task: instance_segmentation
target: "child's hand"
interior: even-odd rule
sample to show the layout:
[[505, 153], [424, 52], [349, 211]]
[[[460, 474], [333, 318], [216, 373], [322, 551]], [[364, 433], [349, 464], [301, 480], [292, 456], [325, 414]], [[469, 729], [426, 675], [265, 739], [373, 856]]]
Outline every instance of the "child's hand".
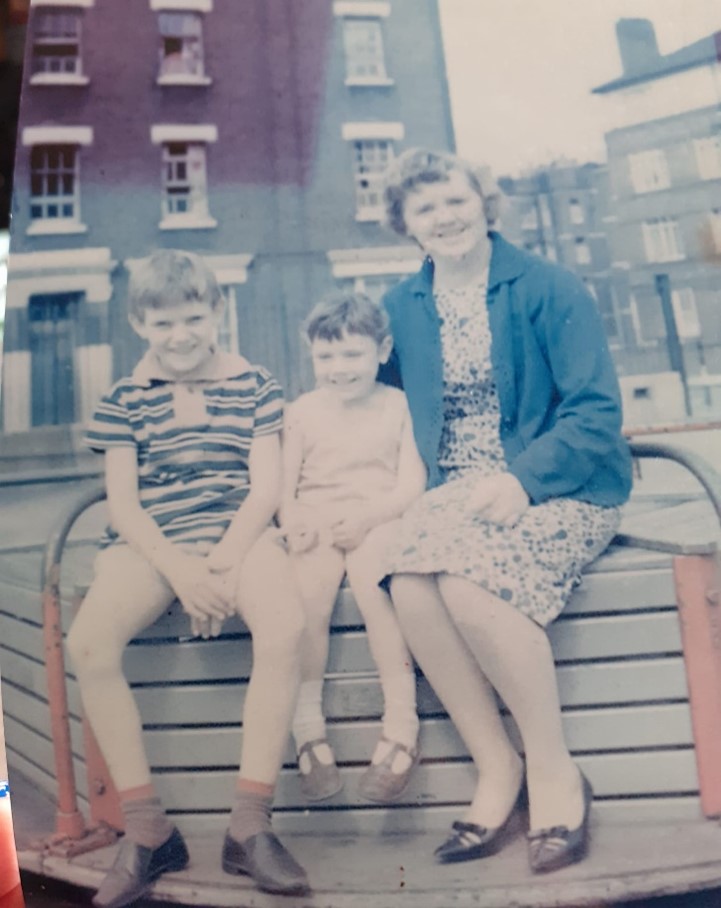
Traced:
[[206, 563], [209, 570], [214, 573], [224, 573], [238, 566], [238, 559], [234, 552], [220, 542], [214, 546], [206, 558]]
[[228, 612], [228, 604], [222, 588], [217, 578], [208, 567], [206, 558], [179, 553], [173, 560], [173, 564], [166, 576], [184, 609], [193, 619], [203, 620], [213, 618], [222, 620]]
[[191, 617], [191, 632], [193, 636], [200, 637], [204, 639], [210, 639], [219, 636], [222, 630], [223, 620], [213, 617], [207, 617], [203, 618]]
[[297, 521], [290, 525], [283, 527], [283, 532], [287, 541], [288, 549], [291, 554], [301, 554], [309, 551], [315, 547], [319, 541], [319, 532], [317, 528], [307, 523], [301, 521]]
[[474, 513], [485, 520], [509, 527], [514, 526], [529, 507], [530, 501], [525, 490], [517, 478], [509, 472], [483, 477], [477, 482], [467, 500], [467, 508]]
[[349, 515], [334, 524], [331, 529], [333, 544], [339, 548], [348, 551], [357, 548], [365, 538], [375, 524], [369, 515], [360, 511]]

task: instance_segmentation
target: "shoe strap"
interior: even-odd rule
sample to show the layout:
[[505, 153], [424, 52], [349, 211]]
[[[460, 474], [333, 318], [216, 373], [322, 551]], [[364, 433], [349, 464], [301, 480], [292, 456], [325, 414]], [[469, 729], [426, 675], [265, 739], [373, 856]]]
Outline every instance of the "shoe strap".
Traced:
[[554, 839], [565, 840], [570, 836], [570, 829], [566, 826], [557, 826], [553, 827], [545, 828], [535, 830], [531, 830], [526, 834], [529, 841]]

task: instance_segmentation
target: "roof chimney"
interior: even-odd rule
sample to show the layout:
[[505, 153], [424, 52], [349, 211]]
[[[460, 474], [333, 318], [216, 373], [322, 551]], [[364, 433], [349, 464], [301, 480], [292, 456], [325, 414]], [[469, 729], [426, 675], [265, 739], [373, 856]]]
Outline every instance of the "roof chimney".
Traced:
[[637, 75], [654, 68], [658, 63], [660, 56], [653, 25], [650, 20], [637, 18], [626, 18], [616, 21], [616, 31], [624, 75]]

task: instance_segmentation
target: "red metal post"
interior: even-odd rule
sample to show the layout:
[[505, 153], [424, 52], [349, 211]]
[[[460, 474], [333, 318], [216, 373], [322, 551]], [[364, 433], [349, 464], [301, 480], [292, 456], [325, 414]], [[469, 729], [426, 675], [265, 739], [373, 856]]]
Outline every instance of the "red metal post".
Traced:
[[674, 575], [688, 686], [702, 809], [705, 817], [721, 816], [721, 566], [718, 555], [677, 556], [674, 560]]
[[54, 564], [47, 572], [42, 596], [45, 658], [51, 725], [58, 790], [58, 802], [56, 816], [56, 833], [73, 839], [82, 837], [86, 831], [84, 819], [78, 808], [74, 773], [66, 688], [59, 582], [60, 564]]
[[[106, 763], [87, 718], [83, 716], [84, 749], [90, 809], [90, 820], [96, 824], [106, 824], [117, 830], [124, 830], [124, 823], [119, 798]], [[73, 613], [76, 615], [88, 588], [83, 586], [78, 586], [73, 597]]]

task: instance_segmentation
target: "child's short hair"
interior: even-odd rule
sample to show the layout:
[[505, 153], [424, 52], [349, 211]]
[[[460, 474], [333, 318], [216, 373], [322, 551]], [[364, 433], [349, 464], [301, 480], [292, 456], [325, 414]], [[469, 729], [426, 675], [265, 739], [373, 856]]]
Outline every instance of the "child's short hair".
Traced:
[[317, 339], [328, 340], [340, 340], [344, 333], [371, 337], [378, 345], [390, 335], [389, 319], [384, 309], [375, 303], [364, 293], [345, 293], [327, 297], [314, 306], [303, 324], [303, 332], [310, 343]]
[[201, 256], [184, 250], [164, 249], [153, 252], [150, 256], [127, 263], [130, 274], [128, 294], [129, 313], [141, 321], [147, 309], [158, 309], [192, 301], [207, 302], [213, 309], [222, 301], [222, 293], [213, 272]]

